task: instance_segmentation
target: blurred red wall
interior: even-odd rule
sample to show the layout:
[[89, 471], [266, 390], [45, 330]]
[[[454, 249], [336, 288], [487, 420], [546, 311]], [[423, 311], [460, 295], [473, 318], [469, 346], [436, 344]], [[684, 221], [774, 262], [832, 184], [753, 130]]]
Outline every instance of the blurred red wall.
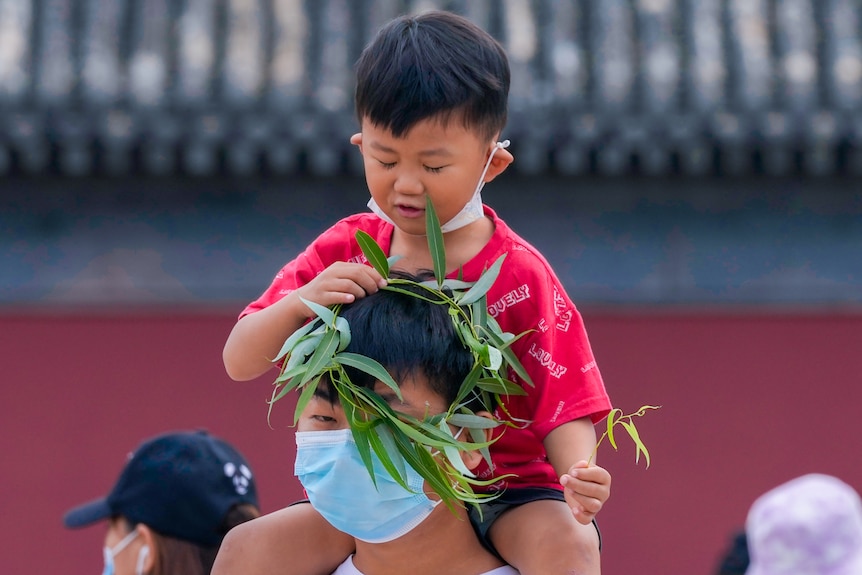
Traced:
[[[743, 524], [749, 503], [766, 489], [800, 474], [815, 471], [835, 474], [862, 490], [862, 448], [856, 414], [862, 404], [862, 313], [649, 311], [616, 313], [593, 310], [584, 314], [598, 360], [615, 405], [628, 412], [648, 403], [664, 406], [636, 422], [652, 456], [652, 466], [635, 465], [632, 444], [621, 435], [618, 454], [604, 444], [598, 460], [614, 474], [613, 495], [599, 518], [604, 538], [603, 574], [710, 575], [732, 532]], [[180, 312], [172, 310], [141, 310], [120, 314], [101, 312], [6, 311], [0, 315], [2, 366], [0, 537], [5, 543], [4, 573], [60, 573], [88, 575], [101, 571], [102, 526], [76, 531], [63, 530], [60, 517], [70, 507], [108, 492], [128, 453], [145, 437], [171, 429], [206, 428], [234, 443], [250, 460], [258, 479], [264, 511], [271, 511], [299, 497], [299, 489], [293, 475], [292, 405], [279, 404], [269, 428], [265, 415], [271, 377], [244, 383], [231, 382], [223, 372], [220, 351], [234, 320], [235, 310]]]

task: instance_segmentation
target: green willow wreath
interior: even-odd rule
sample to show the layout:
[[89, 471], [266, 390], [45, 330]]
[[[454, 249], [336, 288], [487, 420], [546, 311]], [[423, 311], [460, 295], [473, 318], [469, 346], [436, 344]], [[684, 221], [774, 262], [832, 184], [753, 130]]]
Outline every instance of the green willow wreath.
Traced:
[[[473, 283], [445, 278], [445, 253], [441, 227], [431, 202], [426, 200], [426, 224], [428, 243], [433, 262], [435, 281], [422, 282], [390, 277], [390, 266], [397, 258], [387, 258], [378, 244], [364, 231], [356, 231], [356, 239], [366, 259], [389, 283], [384, 288], [448, 307], [458, 337], [473, 354], [473, 368], [461, 384], [456, 399], [446, 412], [420, 419], [395, 411], [375, 391], [352, 383], [344, 367], [361, 370], [388, 386], [400, 398], [399, 386], [383, 366], [371, 358], [344, 351], [350, 341], [350, 327], [345, 319], [339, 316], [340, 306], [325, 307], [303, 299], [317, 316], [291, 335], [273, 361], [282, 363], [269, 404], [270, 413], [274, 403], [296, 389], [300, 394], [294, 415], [294, 425], [321, 381], [329, 381], [336, 391], [363, 461], [374, 480], [372, 453], [376, 456], [390, 475], [407, 490], [404, 461], [416, 470], [450, 508], [458, 501], [474, 505], [497, 495], [473, 491], [475, 487], [488, 486], [501, 478], [479, 480], [463, 464], [459, 453], [464, 450], [479, 450], [490, 465], [489, 445], [494, 441], [486, 441], [485, 430], [502, 425], [527, 425], [528, 421], [491, 419], [477, 415], [466, 406], [478, 399], [485, 410], [493, 413], [496, 406], [506, 411], [501, 398], [508, 395], [525, 395], [524, 389], [508, 377], [510, 370], [531, 387], [533, 382], [509, 346], [527, 332], [517, 335], [505, 332], [487, 311], [486, 294], [498, 276], [505, 257], [505, 253]], [[452, 435], [449, 425], [468, 430], [470, 439], [462, 441]], [[398, 452], [404, 459], [391, 457]]]

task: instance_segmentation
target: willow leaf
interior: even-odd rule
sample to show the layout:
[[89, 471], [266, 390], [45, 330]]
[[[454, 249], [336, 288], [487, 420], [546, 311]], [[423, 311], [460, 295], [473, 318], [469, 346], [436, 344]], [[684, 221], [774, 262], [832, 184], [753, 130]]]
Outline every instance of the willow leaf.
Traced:
[[307, 306], [327, 325], [333, 326], [336, 316], [334, 311], [326, 307], [301, 297], [300, 300]]
[[420, 432], [412, 426], [396, 418], [395, 417], [392, 421], [395, 427], [410, 439], [420, 444], [433, 447], [440, 449], [447, 444], [446, 442], [437, 438], [433, 438]]
[[267, 403], [269, 404], [269, 411], [271, 412], [272, 408], [275, 403], [281, 399], [286, 395], [296, 389], [296, 386], [282, 385], [274, 389], [272, 395], [270, 399]]
[[462, 322], [457, 325], [459, 331], [466, 346], [471, 349], [471, 350], [480, 354], [483, 348], [483, 344], [475, 337], [470, 326], [466, 322]]
[[394, 438], [399, 445], [399, 450], [406, 460], [428, 483], [431, 489], [440, 496], [450, 509], [455, 510], [453, 502], [458, 499], [458, 495], [451, 486], [448, 476], [427, 449], [421, 445], [413, 443], [401, 434], [394, 433]]
[[[485, 431], [474, 426], [471, 426], [467, 428], [471, 437], [471, 441], [477, 444], [481, 444], [484, 441], [490, 443], [496, 440], [487, 441], [486, 435]], [[479, 451], [489, 468], [493, 470], [493, 465], [490, 454], [489, 446], [484, 446], [479, 448]]]
[[[526, 383], [530, 386], [534, 387], [532, 380], [521, 363], [517, 356], [512, 350], [510, 346], [511, 341], [507, 342], [503, 339], [502, 333], [491, 328], [493, 318], [489, 317], [489, 329], [485, 330], [485, 334], [496, 346], [502, 354], [509, 367]], [[520, 338], [522, 334], [517, 337]]]
[[610, 443], [615, 450], [618, 449], [614, 436], [613, 428], [620, 419], [622, 414], [622, 410], [615, 408], [611, 409], [607, 417], [607, 428], [606, 435]]
[[[336, 329], [338, 336], [338, 345], [336, 351], [337, 353], [347, 348], [351, 340], [351, 333], [346, 321], [344, 320], [344, 329], [339, 329], [337, 324]], [[345, 319], [339, 316], [336, 318], [336, 322]]]
[[501, 267], [507, 254], [503, 253], [492, 265], [489, 269], [483, 272], [479, 279], [462, 298], [457, 301], [461, 305], [468, 305], [486, 295], [490, 288], [496, 280], [500, 272]]
[[[385, 452], [390, 453], [398, 453], [398, 446], [394, 439], [392, 431], [390, 427], [384, 424], [377, 425], [378, 436]], [[393, 462], [402, 476], [406, 477], [406, 470], [404, 458], [400, 457], [393, 459]]]
[[[369, 433], [368, 438], [371, 449], [387, 473], [402, 487], [407, 490], [413, 492], [406, 480], [406, 470], [403, 465], [402, 460], [400, 466], [394, 462], [391, 453], [398, 454], [397, 446], [393, 440], [391, 444], [396, 450], [392, 452], [388, 451], [381, 438], [382, 433], [389, 430], [383, 425], [377, 427], [377, 433]], [[398, 456], [396, 459], [402, 459]]]
[[439, 299], [427, 296], [402, 288], [398, 287], [398, 280], [390, 280], [389, 284], [380, 289], [395, 292], [403, 294], [435, 304], [442, 304], [446, 302]]
[[646, 466], [648, 468], [650, 464], [650, 460], [649, 453], [645, 445], [640, 438], [635, 426], [631, 420], [627, 421], [621, 420], [619, 423], [625, 428], [636, 446], [636, 463], [640, 462], [639, 461], [640, 454], [643, 453], [645, 458]]
[[445, 250], [442, 231], [440, 223], [430, 197], [426, 195], [426, 233], [429, 249], [433, 264], [435, 278], [437, 281], [438, 286], [442, 286], [446, 273], [446, 263]]
[[456, 404], [460, 404], [468, 395], [474, 387], [479, 379], [483, 370], [482, 365], [476, 363], [463, 381], [453, 403]]
[[388, 277], [390, 266], [386, 256], [375, 240], [367, 233], [362, 230], [356, 230], [355, 237], [363, 254], [375, 270], [384, 278]]
[[301, 379], [299, 386], [303, 385], [322, 371], [332, 363], [334, 353], [338, 345], [338, 332], [334, 331], [328, 331], [323, 336], [319, 345], [315, 350], [306, 364], [308, 369]]
[[294, 412], [294, 425], [299, 421], [302, 412], [312, 398], [318, 386], [320, 379], [320, 375], [307, 383], [303, 387]]
[[482, 378], [477, 382], [477, 386], [481, 389], [500, 396], [516, 395], [521, 396], [527, 395], [527, 392], [520, 386], [508, 380], [502, 378], [498, 379]]
[[[449, 424], [459, 427], [471, 429], [492, 429], [498, 427], [501, 423], [491, 418], [478, 415], [473, 415], [461, 413], [454, 413], [447, 420]], [[484, 437], [480, 442], [485, 442]]]
[[352, 433], [357, 449], [375, 488], [377, 484], [371, 451], [369, 436], [375, 432], [367, 430], [356, 424], [357, 421], [355, 409], [345, 409], [344, 412]]
[[290, 382], [298, 375], [304, 372], [307, 367], [303, 364], [287, 369], [285, 368], [279, 375], [274, 382], [275, 385], [282, 385], [290, 390], [294, 389], [299, 384], [299, 379], [291, 385]]
[[398, 418], [421, 434], [423, 434], [427, 440], [438, 441], [437, 447], [443, 444], [450, 444], [457, 443], [448, 428], [444, 431], [441, 430], [441, 425], [445, 423], [445, 418], [435, 417], [420, 420], [406, 413], [400, 412], [395, 412], [398, 416]]
[[301, 339], [295, 344], [284, 366], [284, 370], [290, 371], [297, 367], [304, 362], [307, 357], [312, 354], [322, 339], [322, 334], [312, 333]]
[[466, 465], [462, 459], [461, 452], [457, 447], [447, 445], [443, 447], [443, 452], [452, 467], [461, 474], [468, 477], [475, 477], [475, 475]]
[[473, 323], [477, 328], [486, 329], [488, 328], [488, 320], [489, 316], [486, 298], [483, 297], [474, 302], [470, 305], [471, 315], [471, 319]]
[[482, 351], [482, 356], [485, 360], [485, 364], [488, 369], [496, 371], [501, 367], [503, 360], [502, 352], [494, 346], [484, 345]]
[[314, 320], [305, 324], [289, 336], [283, 345], [276, 357], [273, 361], [278, 361], [286, 355], [294, 346], [298, 340], [307, 334], [319, 324], [319, 320]]
[[385, 384], [394, 392], [399, 399], [403, 399], [400, 389], [398, 385], [386, 369], [378, 362], [366, 356], [349, 352], [343, 352], [336, 355], [332, 358], [335, 363], [355, 368], [368, 374]]
[[456, 279], [445, 279], [440, 287], [447, 288], [453, 291], [458, 291], [467, 290], [471, 288], [476, 282], [467, 282], [462, 280]]

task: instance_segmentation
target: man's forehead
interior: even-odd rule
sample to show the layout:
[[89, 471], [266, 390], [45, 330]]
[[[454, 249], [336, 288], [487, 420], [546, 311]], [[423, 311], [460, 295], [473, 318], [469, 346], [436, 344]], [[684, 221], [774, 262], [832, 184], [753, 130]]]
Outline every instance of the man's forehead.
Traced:
[[[446, 410], [445, 400], [430, 388], [423, 377], [408, 376], [401, 379], [399, 389], [401, 397], [388, 385], [380, 380], [376, 380], [373, 390], [393, 410], [421, 419], [441, 413]], [[318, 383], [314, 396], [330, 403], [335, 407], [341, 408], [338, 394], [330, 382], [325, 380]]]

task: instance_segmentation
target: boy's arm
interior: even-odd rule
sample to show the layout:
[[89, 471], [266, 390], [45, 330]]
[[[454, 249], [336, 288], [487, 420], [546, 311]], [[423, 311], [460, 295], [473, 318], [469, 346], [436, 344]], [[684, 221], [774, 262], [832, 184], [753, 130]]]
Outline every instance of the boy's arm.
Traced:
[[558, 426], [546, 436], [544, 443], [547, 455], [564, 488], [564, 495], [577, 521], [583, 524], [590, 523], [610, 495], [611, 476], [606, 470], [596, 465], [587, 466], [587, 462], [593, 454], [596, 444], [596, 437], [594, 425], [588, 416]]
[[223, 349], [223, 360], [228, 376], [237, 381], [246, 381], [258, 377], [273, 367], [272, 359], [276, 357], [286, 339], [304, 324], [308, 317], [309, 309], [301, 301], [298, 293], [294, 291], [268, 307], [240, 318], [232, 329]]
[[234, 326], [223, 349], [223, 360], [228, 376], [237, 381], [244, 381], [256, 378], [274, 366], [272, 362], [288, 337], [315, 314], [302, 302], [300, 298], [326, 306], [350, 302], [375, 292], [387, 282], [372, 267], [357, 263], [337, 262], [328, 267], [307, 284], [292, 291], [271, 305], [241, 318]]

